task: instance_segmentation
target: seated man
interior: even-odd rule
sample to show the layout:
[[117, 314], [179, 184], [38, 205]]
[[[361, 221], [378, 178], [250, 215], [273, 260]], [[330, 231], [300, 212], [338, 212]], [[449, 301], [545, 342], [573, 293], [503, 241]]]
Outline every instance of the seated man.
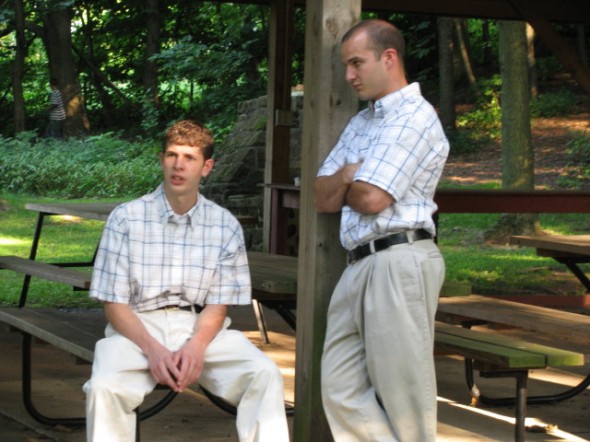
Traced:
[[240, 332], [228, 329], [227, 306], [251, 303], [251, 284], [241, 224], [229, 212], [199, 194], [200, 179], [209, 174], [213, 166], [213, 138], [210, 131], [196, 122], [185, 120], [175, 124], [166, 133], [160, 160], [164, 182], [152, 193], [117, 207], [107, 221], [97, 254], [90, 292], [91, 297], [103, 302], [108, 323], [104, 338], [97, 342], [91, 379], [85, 384], [88, 441], [134, 441], [136, 420], [134, 411], [157, 384], [164, 384], [179, 393], [198, 380], [203, 387], [237, 407], [237, 429], [240, 441], [289, 441], [282, 377], [276, 365]]

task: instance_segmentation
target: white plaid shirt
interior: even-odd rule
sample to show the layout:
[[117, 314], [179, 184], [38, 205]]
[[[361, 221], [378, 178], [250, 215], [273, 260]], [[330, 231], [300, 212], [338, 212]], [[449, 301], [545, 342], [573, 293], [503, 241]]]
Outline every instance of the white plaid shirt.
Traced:
[[200, 195], [197, 203], [187, 214], [180, 216], [172, 212], [161, 184], [155, 192], [119, 206], [110, 215], [102, 235], [95, 263], [90, 291], [90, 297], [103, 301], [128, 304], [136, 311], [143, 312], [170, 305], [211, 304], [239, 305], [251, 303], [251, 283], [242, 229], [236, 218], [228, 211]]
[[435, 228], [432, 216], [437, 207], [433, 200], [435, 191], [448, 155], [449, 145], [435, 110], [421, 95], [419, 84], [413, 83], [382, 98], [352, 118], [318, 172], [318, 176], [332, 175], [345, 165], [364, 161], [353, 179], [372, 184], [388, 192], [395, 199], [395, 203], [376, 215], [364, 215], [354, 211], [348, 205], [342, 208], [340, 238], [343, 245], [348, 251], [371, 240], [399, 231], [422, 228], [435, 235]]

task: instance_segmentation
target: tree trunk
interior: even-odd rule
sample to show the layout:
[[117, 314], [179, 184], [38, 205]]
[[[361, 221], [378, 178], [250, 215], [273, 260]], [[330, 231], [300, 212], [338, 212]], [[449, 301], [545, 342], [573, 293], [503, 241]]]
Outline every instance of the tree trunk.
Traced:
[[71, 32], [71, 19], [73, 14], [71, 8], [64, 9], [53, 9], [43, 12], [44, 34], [44, 42], [48, 59], [50, 76], [58, 80], [64, 103], [67, 118], [64, 123], [63, 129], [65, 135], [78, 136], [85, 134], [89, 127], [83, 103], [80, 87], [76, 75], [76, 69], [73, 58]]
[[579, 24], [576, 26], [577, 34], [577, 42], [581, 60], [584, 66], [588, 67], [588, 57], [587, 53], [586, 36], [585, 27], [583, 24]]
[[[526, 26], [524, 22], [508, 21], [499, 21], [499, 45], [502, 86], [501, 95], [502, 119], [502, 188], [510, 190], [534, 190], [534, 155], [531, 138], [530, 95], [527, 56]], [[540, 230], [536, 215], [512, 215], [504, 214], [496, 225], [491, 231], [486, 233], [486, 239], [494, 242], [507, 243], [511, 235], [520, 234], [533, 234]]]
[[526, 24], [527, 53], [528, 66], [531, 98], [536, 98], [538, 94], [538, 88], [537, 73], [535, 55], [534, 44], [535, 34], [534, 30], [530, 24]]
[[453, 51], [454, 47], [453, 40], [453, 19], [442, 17], [438, 19], [438, 32], [439, 64], [440, 116], [444, 129], [454, 132], [456, 128], [456, 117], [454, 95], [454, 84]]
[[483, 63], [488, 69], [494, 66], [495, 62], [492, 52], [490, 41], [491, 41], [489, 28], [490, 22], [489, 20], [484, 20], [482, 24], [482, 44], [484, 48], [483, 51]]
[[455, 35], [457, 43], [457, 48], [461, 57], [463, 64], [464, 71], [470, 85], [475, 87], [476, 83], [476, 79], [470, 54], [468, 41], [464, 27], [464, 19], [454, 19], [455, 29]]
[[16, 134], [25, 130], [25, 106], [22, 82], [24, 71], [26, 51], [27, 51], [24, 31], [25, 27], [24, 10], [24, 5], [22, 0], [14, 0], [15, 14], [16, 44], [16, 50], [15, 59], [13, 67], [13, 80], [12, 85], [14, 101], [14, 130]]
[[152, 102], [156, 105], [158, 100], [157, 85], [157, 64], [149, 60], [150, 57], [158, 52], [160, 47], [160, 20], [158, 12], [159, 4], [159, 0], [145, 0], [144, 11], [147, 35], [146, 36], [146, 57], [144, 69], [144, 86], [148, 100]]

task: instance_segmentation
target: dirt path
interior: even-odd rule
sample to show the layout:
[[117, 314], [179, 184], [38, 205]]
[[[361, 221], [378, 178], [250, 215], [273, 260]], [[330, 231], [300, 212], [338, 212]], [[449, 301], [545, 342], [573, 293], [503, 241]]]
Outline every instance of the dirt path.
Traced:
[[[590, 112], [585, 111], [566, 117], [542, 118], [535, 119], [532, 128], [535, 153], [535, 171], [536, 187], [540, 189], [562, 189], [566, 188], [560, 181], [560, 177], [564, 177], [569, 173], [573, 173], [575, 168], [568, 164], [567, 145], [572, 138], [573, 132], [584, 132], [590, 135]], [[447, 163], [443, 176], [443, 180], [460, 185], [470, 185], [490, 183], [501, 183], [501, 156], [500, 143], [497, 142], [477, 152], [463, 155], [451, 155]], [[590, 190], [590, 180], [583, 185], [584, 190]]]

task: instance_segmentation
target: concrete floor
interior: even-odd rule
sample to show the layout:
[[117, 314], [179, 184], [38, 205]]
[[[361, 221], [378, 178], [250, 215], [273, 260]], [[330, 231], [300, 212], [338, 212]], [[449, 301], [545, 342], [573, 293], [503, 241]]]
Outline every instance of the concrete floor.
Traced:
[[[513, 421], [514, 412], [511, 407], [488, 408], [469, 406], [470, 399], [464, 382], [462, 361], [453, 358], [437, 357], [439, 399], [438, 441], [512, 441], [514, 432]], [[165, 410], [141, 424], [141, 439], [146, 442], [221, 441], [237, 441], [234, 418], [216, 407], [196, 389], [180, 395]], [[20, 334], [0, 330], [0, 442], [46, 441], [80, 442], [85, 440], [84, 428], [55, 427], [51, 428], [35, 422], [24, 409], [20, 388]], [[34, 352], [34, 398], [36, 406], [45, 414], [53, 416], [83, 416], [84, 395], [81, 387], [90, 374], [89, 365], [76, 365], [69, 355], [48, 345], [36, 344]], [[590, 441], [590, 389], [575, 397], [559, 403], [529, 406], [527, 424], [536, 428], [536, 432], [527, 432], [526, 441]], [[272, 344], [262, 345], [251, 308], [232, 308], [231, 314], [235, 328], [241, 329], [279, 364], [284, 373], [287, 401], [293, 401], [295, 340], [293, 334], [276, 314], [267, 310], [267, 316]], [[574, 385], [582, 376], [590, 371], [590, 364], [575, 371], [544, 370], [533, 373], [529, 385], [530, 394], [545, 394], [563, 389], [565, 385]], [[511, 395], [515, 386], [513, 380], [493, 379], [476, 379], [480, 388], [489, 395], [502, 396]], [[294, 419], [288, 418], [291, 426]], [[162, 394], [156, 391], [152, 396]]]

